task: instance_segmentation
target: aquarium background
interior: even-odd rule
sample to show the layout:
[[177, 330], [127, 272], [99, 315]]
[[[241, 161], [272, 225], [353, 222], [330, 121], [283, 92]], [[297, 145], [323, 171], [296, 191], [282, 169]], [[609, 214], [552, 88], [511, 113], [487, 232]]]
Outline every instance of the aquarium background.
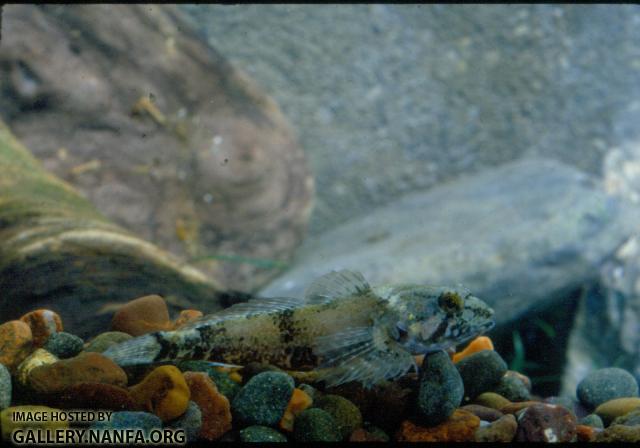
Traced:
[[[489, 335], [511, 369], [530, 375], [537, 395], [571, 395], [585, 373], [603, 367], [620, 366], [640, 378], [640, 132], [640, 7], [632, 5], [194, 5], [133, 7], [96, 5], [82, 7], [5, 5], [0, 46], [0, 118], [48, 171], [72, 185], [82, 200], [54, 181], [56, 188], [28, 191], [54, 204], [68, 192], [79, 205], [87, 225], [135, 242], [124, 256], [97, 262], [60, 263], [58, 257], [34, 264], [35, 294], [19, 274], [25, 265], [0, 264], [0, 311], [13, 319], [36, 307], [66, 307], [68, 321], [83, 336], [106, 326], [123, 301], [153, 292], [165, 296], [171, 312], [191, 308], [207, 313], [254, 296], [301, 296], [311, 281], [330, 270], [346, 268], [361, 271], [371, 284], [416, 283], [462, 285], [494, 307], [497, 326]], [[10, 215], [0, 215], [0, 238], [4, 229], [30, 232], [31, 215]], [[153, 244], [153, 262], [137, 259], [143, 241]], [[21, 197], [19, 181], [0, 177], [0, 200], [7, 184]], [[180, 260], [157, 268], [168, 252]]]

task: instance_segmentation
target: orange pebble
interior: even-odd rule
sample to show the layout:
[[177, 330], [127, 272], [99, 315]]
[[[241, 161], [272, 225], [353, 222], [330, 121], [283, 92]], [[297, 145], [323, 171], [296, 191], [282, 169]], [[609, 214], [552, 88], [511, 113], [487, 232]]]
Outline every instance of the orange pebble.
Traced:
[[578, 442], [590, 442], [594, 440], [596, 436], [596, 431], [593, 427], [585, 425], [576, 425], [577, 438]]
[[494, 348], [491, 339], [485, 336], [480, 336], [473, 340], [465, 349], [460, 352], [456, 353], [453, 358], [453, 362], [456, 363], [462, 359], [473, 354], [483, 350], [494, 350]]
[[26, 323], [31, 329], [34, 347], [38, 348], [43, 346], [48, 339], [53, 333], [63, 331], [63, 327], [60, 316], [56, 313], [50, 310], [44, 309], [38, 309], [22, 316], [20, 320]]
[[133, 336], [140, 336], [150, 332], [156, 331], [169, 330], [173, 329], [173, 324], [169, 319], [168, 309], [165, 300], [161, 297], [157, 295], [149, 295], [130, 301], [125, 304], [114, 314], [111, 325], [113, 330], [127, 333]]
[[296, 415], [311, 406], [313, 400], [308, 394], [300, 389], [295, 388], [292, 396], [290, 400], [283, 416], [279, 423], [279, 427], [284, 430], [289, 432], [293, 431], [293, 426]]

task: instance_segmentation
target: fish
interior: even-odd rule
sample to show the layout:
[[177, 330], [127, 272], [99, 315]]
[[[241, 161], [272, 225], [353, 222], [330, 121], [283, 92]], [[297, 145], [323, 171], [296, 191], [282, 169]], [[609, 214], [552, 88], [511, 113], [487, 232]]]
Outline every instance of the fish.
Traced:
[[367, 389], [383, 381], [396, 379], [413, 369], [418, 370], [414, 356], [451, 348], [470, 340], [494, 327], [493, 311], [487, 304], [462, 287], [430, 286], [417, 284], [370, 286], [361, 273], [347, 270], [329, 272], [313, 282], [306, 290], [302, 299], [285, 297], [257, 298], [234, 305], [220, 312], [202, 317], [175, 330], [153, 332], [110, 347], [103, 354], [123, 367], [136, 365], [187, 360], [206, 360], [215, 365], [242, 366], [252, 362], [268, 363], [288, 370], [316, 372], [318, 380], [330, 387], [357, 380]]

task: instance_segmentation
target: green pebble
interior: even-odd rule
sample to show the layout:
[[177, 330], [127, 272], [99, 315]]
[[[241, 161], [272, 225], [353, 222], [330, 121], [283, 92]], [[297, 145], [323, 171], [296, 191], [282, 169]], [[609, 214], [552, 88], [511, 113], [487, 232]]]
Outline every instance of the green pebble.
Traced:
[[177, 367], [183, 372], [191, 371], [196, 372], [205, 372], [214, 382], [220, 393], [221, 393], [231, 401], [242, 387], [230, 378], [228, 374], [223, 372], [219, 372], [209, 363], [205, 361], [185, 361], [178, 364]]
[[380, 441], [388, 442], [390, 439], [386, 432], [384, 431], [380, 428], [376, 426], [367, 423], [364, 424], [364, 429], [371, 435], [376, 438], [382, 440]]
[[501, 378], [499, 383], [492, 391], [500, 395], [513, 402], [528, 401], [531, 399], [530, 391], [523, 380], [516, 376], [506, 374]]
[[294, 429], [293, 434], [296, 441], [301, 442], [338, 442], [342, 440], [342, 437], [336, 422], [330, 414], [323, 410], [318, 408], [311, 408], [305, 410], [298, 415], [294, 422]]
[[594, 428], [604, 429], [604, 424], [601, 418], [596, 414], [590, 414], [580, 419], [580, 424], [593, 427]]
[[241, 442], [287, 442], [287, 438], [281, 433], [269, 427], [256, 425], [245, 428], [239, 432]]
[[194, 401], [189, 401], [186, 412], [181, 416], [165, 425], [167, 428], [182, 429], [184, 430], [188, 443], [197, 440], [202, 426], [202, 413], [198, 405]]
[[273, 426], [277, 425], [283, 416], [294, 390], [294, 380], [287, 373], [267, 371], [259, 374], [250, 379], [240, 390], [232, 401], [231, 406], [235, 418], [249, 425], [256, 425]]
[[88, 343], [87, 347], [83, 348], [85, 352], [96, 352], [101, 353], [108, 349], [112, 345], [127, 341], [133, 338], [132, 336], [123, 332], [114, 331], [102, 333], [97, 336]]
[[12, 399], [12, 385], [11, 376], [9, 370], [4, 365], [0, 363], [0, 411], [10, 406]]
[[443, 351], [439, 351], [425, 355], [420, 376], [420, 384], [418, 393], [417, 406], [422, 422], [428, 426], [434, 426], [448, 419], [460, 404], [464, 395], [464, 388], [462, 379], [459, 373], [448, 354]]
[[352, 402], [345, 398], [338, 395], [327, 394], [317, 400], [312, 406], [323, 410], [330, 414], [335, 421], [343, 439], [348, 438], [354, 430], [362, 426], [362, 416], [360, 410]]
[[308, 384], [304, 383], [302, 383], [297, 387], [311, 397], [312, 400], [315, 400], [322, 396], [322, 393], [312, 386]]
[[620, 398], [637, 397], [639, 390], [638, 384], [634, 376], [625, 370], [618, 368], [602, 368], [589, 373], [578, 385], [576, 390], [576, 394], [581, 403], [589, 410], [593, 410], [601, 404], [614, 399]]
[[83, 350], [84, 342], [80, 337], [64, 332], [57, 332], [52, 334], [46, 342], [43, 348], [60, 359], [65, 359], [73, 357], [80, 353]]
[[612, 426], [617, 424], [621, 425], [630, 426], [640, 425], [640, 408], [630, 412], [622, 416], [615, 418], [611, 424]]
[[466, 357], [459, 361], [456, 365], [464, 384], [464, 394], [468, 399], [472, 399], [484, 392], [492, 390], [499, 384], [501, 379], [507, 371], [507, 364], [495, 350], [483, 350]]

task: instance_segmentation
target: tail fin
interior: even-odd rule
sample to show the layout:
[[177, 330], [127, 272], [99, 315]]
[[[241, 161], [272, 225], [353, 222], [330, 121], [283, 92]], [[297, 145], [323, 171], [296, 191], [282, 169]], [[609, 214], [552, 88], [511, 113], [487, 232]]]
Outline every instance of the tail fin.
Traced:
[[111, 359], [120, 366], [126, 366], [153, 363], [160, 352], [161, 346], [153, 334], [147, 334], [110, 347], [102, 354]]

